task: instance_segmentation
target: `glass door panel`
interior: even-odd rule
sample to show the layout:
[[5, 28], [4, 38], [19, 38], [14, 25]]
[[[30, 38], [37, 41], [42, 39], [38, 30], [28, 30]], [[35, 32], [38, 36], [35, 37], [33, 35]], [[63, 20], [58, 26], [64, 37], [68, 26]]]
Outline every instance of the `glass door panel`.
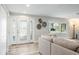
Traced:
[[19, 25], [18, 31], [19, 39], [22, 40], [27, 40], [27, 22], [23, 21], [21, 21], [20, 23], [19, 21], [18, 27]]
[[25, 20], [22, 20], [18, 21], [18, 22], [17, 26], [18, 24], [17, 32], [18, 42], [20, 43], [24, 42], [22, 43], [31, 42], [32, 40], [32, 30], [31, 32], [32, 28], [31, 29], [32, 25], [31, 27], [32, 22], [30, 21]]

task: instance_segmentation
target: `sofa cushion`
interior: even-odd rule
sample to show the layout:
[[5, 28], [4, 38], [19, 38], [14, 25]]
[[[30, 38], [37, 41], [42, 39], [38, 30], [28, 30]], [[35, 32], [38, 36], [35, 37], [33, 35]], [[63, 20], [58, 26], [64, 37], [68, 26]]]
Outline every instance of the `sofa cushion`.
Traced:
[[54, 43], [64, 47], [75, 51], [78, 46], [79, 48], [79, 43], [77, 43], [77, 41], [71, 39], [67, 39], [58, 37], [56, 38], [54, 38], [53, 41]]

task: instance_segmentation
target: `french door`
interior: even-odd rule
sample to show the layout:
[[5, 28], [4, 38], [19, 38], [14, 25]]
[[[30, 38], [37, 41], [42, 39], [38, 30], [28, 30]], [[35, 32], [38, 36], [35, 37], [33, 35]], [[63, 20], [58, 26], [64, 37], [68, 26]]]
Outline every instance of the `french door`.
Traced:
[[17, 23], [17, 43], [25, 43], [33, 41], [32, 40], [32, 21], [23, 20], [19, 20]]

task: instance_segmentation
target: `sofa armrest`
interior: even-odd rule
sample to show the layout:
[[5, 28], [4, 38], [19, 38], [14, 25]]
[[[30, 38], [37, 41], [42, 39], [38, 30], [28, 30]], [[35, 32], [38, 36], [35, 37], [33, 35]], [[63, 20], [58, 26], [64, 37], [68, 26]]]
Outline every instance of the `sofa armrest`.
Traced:
[[43, 55], [50, 55], [50, 44], [51, 42], [50, 41], [43, 38], [39, 38], [39, 52]]

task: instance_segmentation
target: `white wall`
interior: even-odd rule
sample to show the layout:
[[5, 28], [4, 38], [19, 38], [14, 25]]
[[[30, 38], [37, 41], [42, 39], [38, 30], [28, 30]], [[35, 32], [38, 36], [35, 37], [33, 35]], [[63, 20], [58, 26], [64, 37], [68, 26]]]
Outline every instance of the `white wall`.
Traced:
[[56, 23], [60, 24], [65, 23], [66, 25], [66, 31], [64, 32], [53, 32], [50, 34], [55, 34], [56, 36], [61, 37], [70, 38], [69, 35], [69, 23], [68, 19], [64, 18], [58, 18], [54, 17], [52, 18], [47, 22], [52, 23]]
[[[18, 37], [17, 36], [17, 27], [16, 30], [16, 35], [15, 33], [16, 37], [16, 41], [14, 43], [13, 40], [13, 30], [12, 25], [14, 20], [17, 21], [21, 19], [21, 20], [24, 19], [28, 19], [26, 17], [28, 16], [30, 21], [31, 19], [33, 23], [32, 27], [33, 27], [32, 31], [33, 29], [33, 34], [32, 32], [33, 36], [33, 41], [36, 41], [37, 40], [40, 35], [41, 37], [41, 34], [47, 34], [47, 28], [46, 30], [47, 26], [46, 28], [42, 28], [41, 30], [37, 30], [37, 28], [36, 27], [39, 22], [38, 23], [38, 18], [40, 18], [40, 17], [45, 21], [47, 22], [47, 19], [44, 17], [39, 16], [41, 17], [38, 16], [34, 16], [22, 15], [16, 15], [10, 14], [8, 21], [8, 25], [7, 23], [8, 27], [8, 40], [7, 40], [9, 45], [15, 43], [16, 42]], [[29, 30], [28, 33], [30, 32]], [[29, 26], [28, 27], [29, 29]]]
[[43, 22], [44, 21], [48, 23], [48, 20], [51, 20], [46, 17], [40, 17], [42, 16], [39, 17], [33, 17], [34, 19], [34, 40], [38, 40], [38, 38], [42, 35], [48, 34], [49, 33], [48, 30], [48, 25], [44, 28], [43, 26], [39, 31], [37, 28], [37, 24], [39, 24], [39, 23], [38, 19], [41, 18]]
[[[33, 28], [34, 34], [34, 40], [38, 40], [38, 38], [42, 35], [49, 35], [49, 32], [50, 34], [48, 27], [49, 29], [49, 21], [56, 23], [66, 23], [67, 26], [66, 33], [69, 39], [69, 24], [68, 19], [60, 18], [54, 17], [50, 17], [46, 16], [48, 17], [44, 16], [32, 16], [32, 20], [34, 20], [34, 24], [33, 22], [34, 28], [33, 26], [34, 30]], [[38, 20], [40, 17], [43, 21], [47, 22], [47, 26], [45, 28], [43, 27], [39, 30], [36, 28], [38, 23], [39, 23]], [[61, 34], [63, 38], [63, 34], [60, 33], [59, 36]]]
[[[48, 27], [49, 28], [48, 24], [50, 23], [48, 23], [49, 21], [58, 22], [63, 22], [67, 24], [68, 26], [68, 22], [67, 19], [60, 18], [54, 17], [50, 17], [46, 16], [48, 17], [44, 16], [40, 16], [28, 15], [24, 15], [20, 14], [22, 15], [18, 14], [19, 15], [15, 14], [10, 14], [10, 16], [8, 20], [8, 28], [9, 26], [8, 31], [8, 36], [9, 34], [8, 40], [9, 44], [12, 44], [13, 41], [11, 40], [12, 38], [12, 32], [11, 34], [12, 28], [11, 30], [12, 25], [11, 27], [12, 22], [14, 19], [17, 20], [21, 17], [19, 16], [26, 16], [27, 17], [28, 16], [30, 20], [34, 21], [33, 22], [33, 26], [32, 24], [33, 28], [32, 31], [33, 29], [33, 41], [37, 41], [40, 36], [43, 35], [48, 35], [49, 33], [48, 29], [49, 31]], [[39, 23], [38, 20], [40, 17], [43, 21], [47, 22], [47, 25], [45, 28], [43, 26], [39, 31], [37, 28], [37, 24]], [[24, 17], [20, 19], [25, 19], [25, 17]], [[68, 28], [67, 31], [68, 33]], [[17, 39], [16, 38], [16, 40], [17, 40]]]
[[[71, 18], [70, 20], [69, 18], [69, 23], [70, 29], [69, 27], [70, 37], [73, 38], [73, 25], [75, 25], [75, 37], [76, 39], [76, 34], [79, 33], [79, 18]], [[79, 35], [78, 34], [78, 36], [79, 36]], [[78, 39], [79, 39], [79, 38], [78, 37]]]
[[0, 54], [3, 55], [1, 54], [6, 54], [6, 23], [7, 15], [3, 7], [0, 5]]

